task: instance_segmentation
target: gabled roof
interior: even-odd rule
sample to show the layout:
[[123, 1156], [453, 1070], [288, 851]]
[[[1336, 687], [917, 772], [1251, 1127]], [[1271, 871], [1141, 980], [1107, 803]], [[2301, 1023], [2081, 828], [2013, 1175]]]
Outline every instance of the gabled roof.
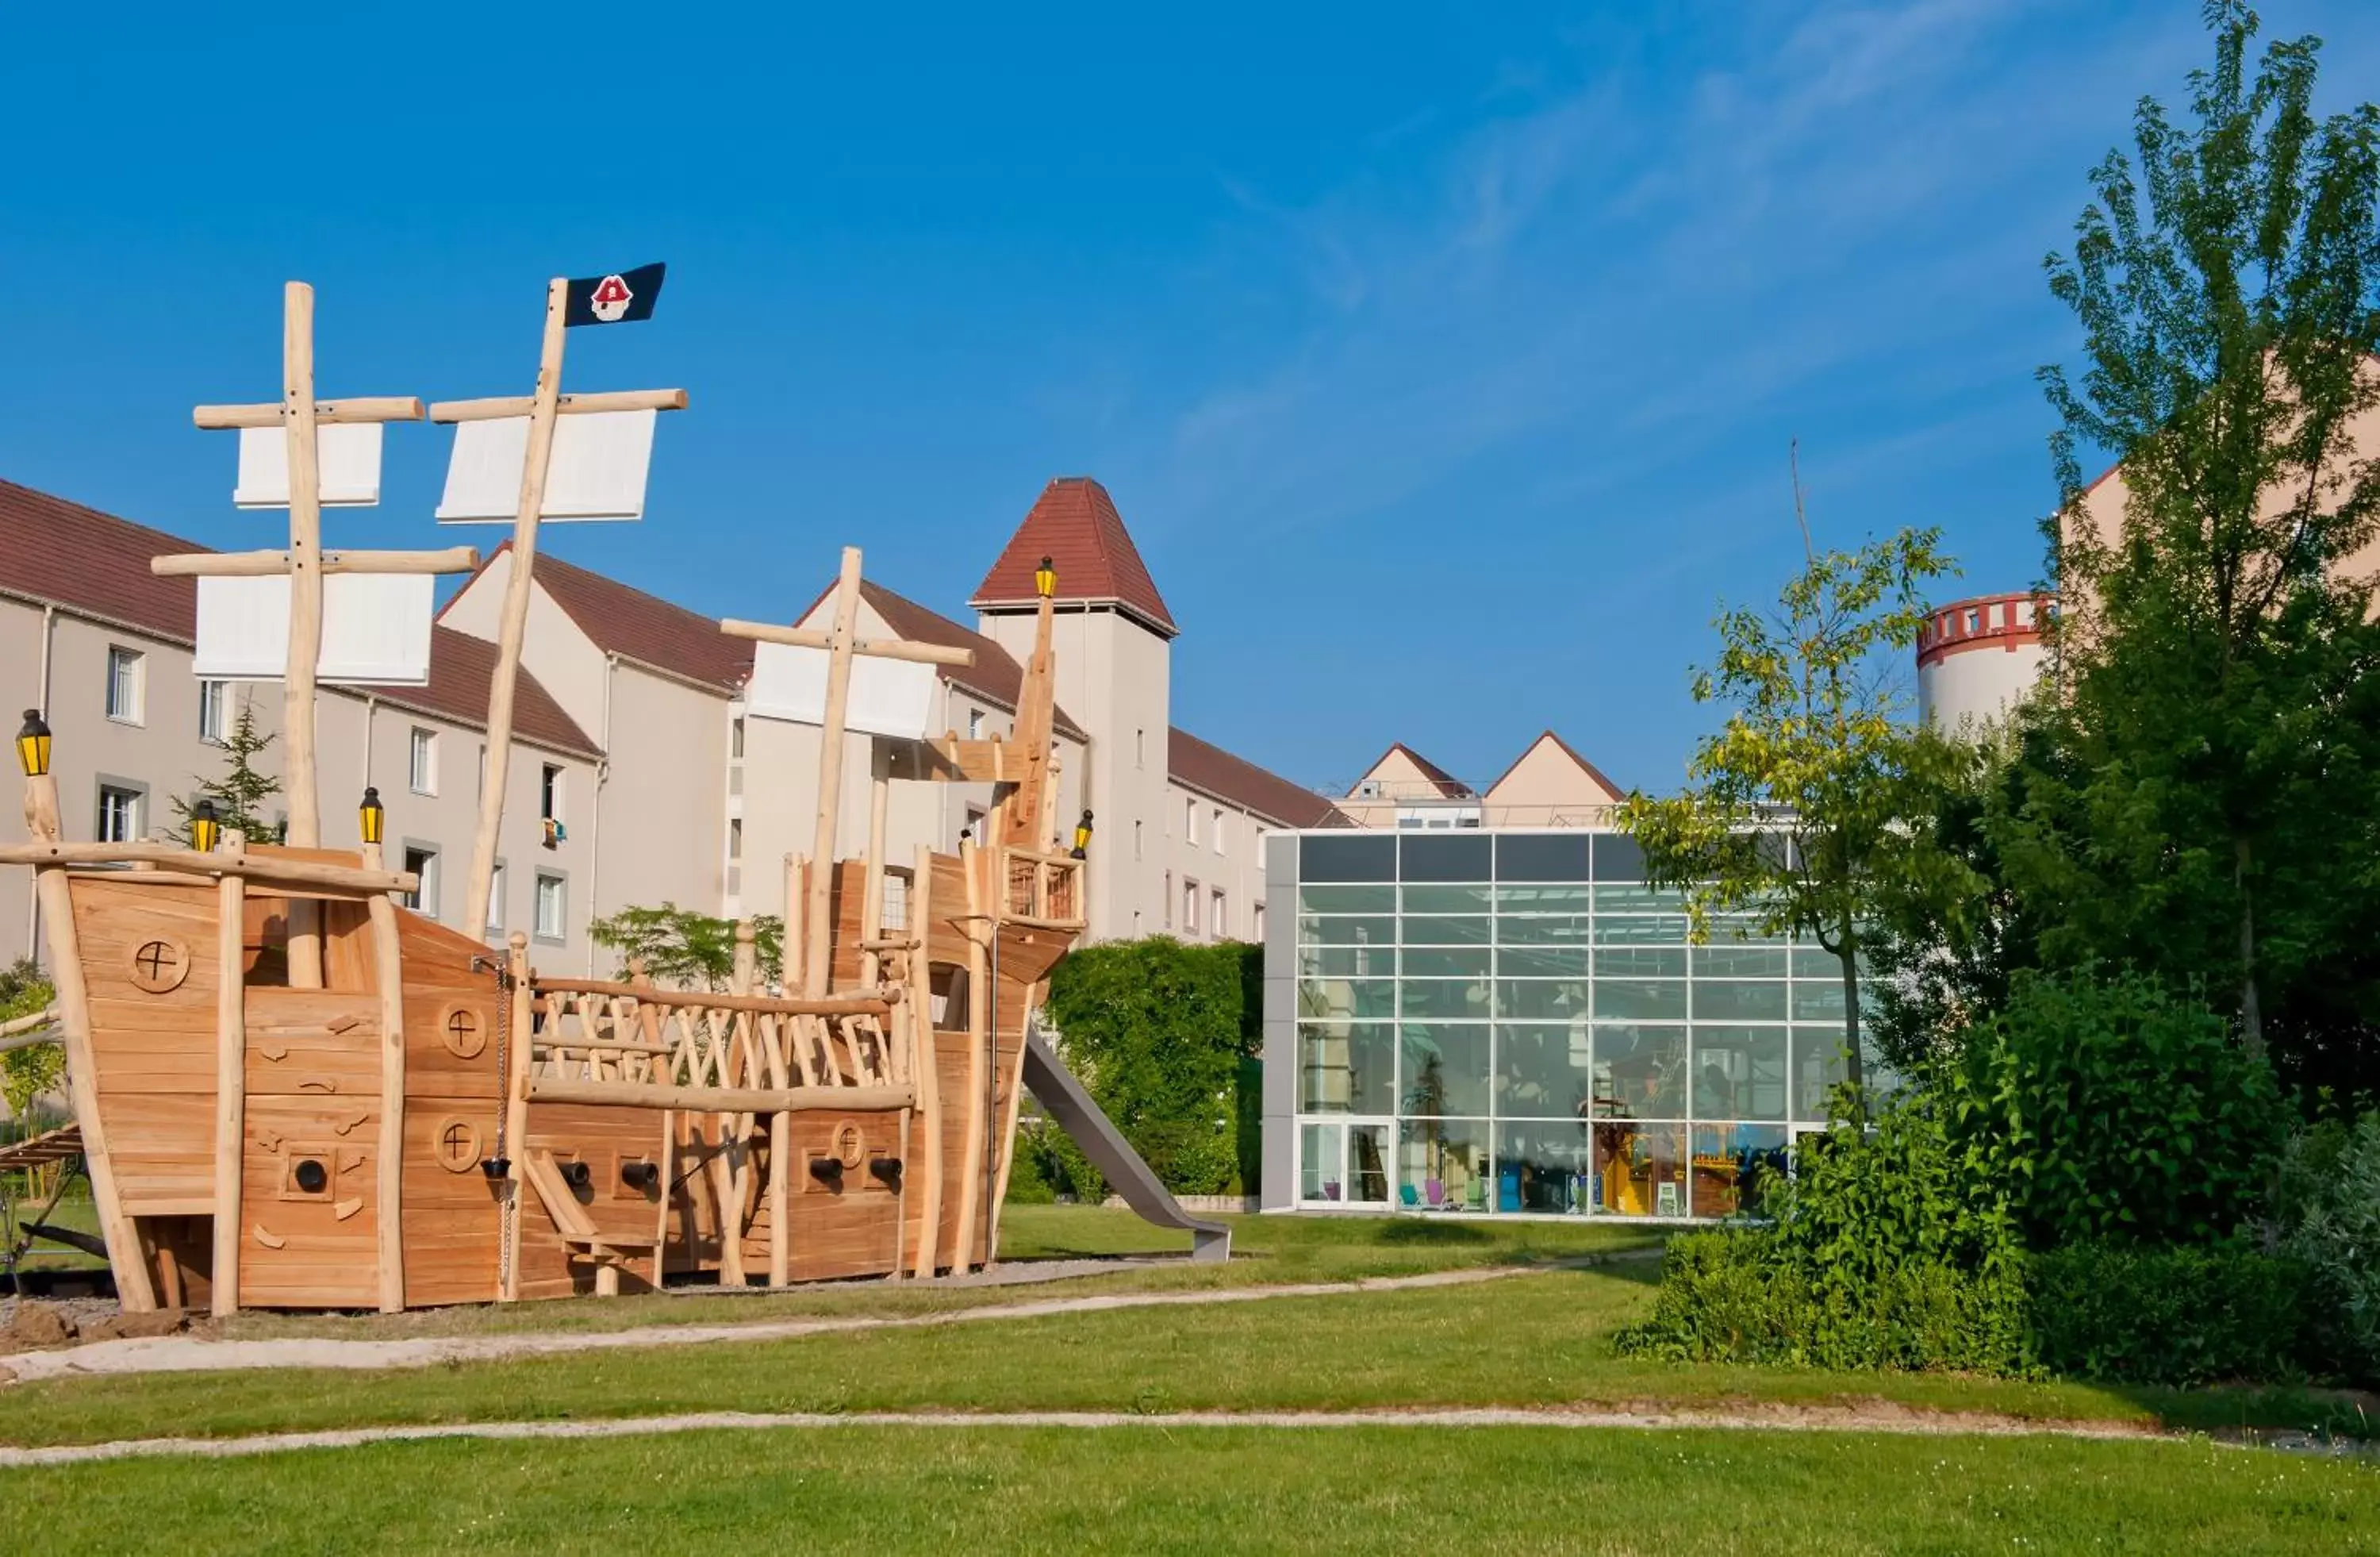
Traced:
[[1170, 639], [1179, 632], [1111, 496], [1099, 482], [1088, 477], [1062, 477], [1050, 480], [968, 602], [978, 610], [1030, 605], [1037, 598], [1033, 577], [1043, 556], [1050, 558], [1057, 574], [1057, 596], [1061, 601], [1119, 605]]
[[1420, 772], [1423, 778], [1445, 798], [1471, 798], [1474, 793], [1469, 787], [1446, 771], [1401, 742], [1396, 742], [1364, 771], [1364, 778], [1370, 779], [1393, 758], [1401, 755]]
[[1345, 820], [1328, 799], [1174, 726], [1169, 729], [1169, 777], [1179, 785], [1243, 807], [1257, 816], [1287, 827], [1306, 828], [1344, 824]]
[[1597, 767], [1548, 728], [1528, 745], [1498, 778], [1488, 786], [1487, 795], [1492, 799], [1496, 790], [1508, 780], [1538, 748], [1548, 742], [1595, 783], [1615, 798], [1624, 797], [1627, 792], [1616, 785]]
[[[541, 553], [534, 561], [533, 578], [590, 640], [602, 651], [732, 693], [749, 677], [754, 651], [752, 641], [723, 635], [717, 621], [605, 576]], [[507, 539], [495, 554], [504, 555], [512, 543]]]
[[[211, 548], [6, 480], [0, 480], [0, 590], [120, 624], [168, 641], [189, 645], [196, 638], [196, 580], [188, 577], [159, 578], [150, 572], [150, 559], [162, 554], [205, 553]], [[484, 728], [494, 647], [458, 632], [433, 626], [429, 680], [422, 687], [375, 687], [370, 695], [382, 702]], [[521, 740], [554, 749], [594, 757], [595, 745], [526, 670], [518, 681], [514, 724]]]
[[[892, 632], [899, 638], [971, 650], [975, 657], [971, 666], [936, 666], [942, 680], [1014, 712], [1022, 693], [1023, 667], [999, 643], [883, 587], [862, 578], [861, 598], [881, 616]], [[1052, 704], [1052, 728], [1078, 742], [1087, 742], [1088, 736], [1062, 709]]]

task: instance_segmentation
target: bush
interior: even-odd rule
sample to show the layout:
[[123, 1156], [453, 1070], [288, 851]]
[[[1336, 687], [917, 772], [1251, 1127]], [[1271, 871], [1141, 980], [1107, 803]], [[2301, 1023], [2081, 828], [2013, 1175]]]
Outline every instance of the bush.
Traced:
[[2247, 1055], [2203, 1002], [2174, 998], [2161, 984], [2136, 973], [2107, 978], [2088, 970], [2060, 977], [2020, 975], [2006, 1007], [1981, 1023], [1950, 1082], [1955, 1099], [1948, 1119], [1968, 1172], [2004, 1197], [2028, 1246], [2036, 1249], [2100, 1237], [2207, 1244], [2233, 1233], [2254, 1215], [2282, 1139], [2283, 1114], [2271, 1070]]
[[[1221, 1193], [1240, 1176], [1244, 1110], [1239, 1096], [1244, 1063], [1257, 1054], [1261, 1030], [1261, 951], [1256, 946], [1232, 943], [1194, 946], [1162, 936], [1094, 945], [1075, 951], [1053, 967], [1045, 1016], [1059, 1036], [1064, 1057], [1099, 1105], [1166, 1185], [1179, 1194]], [[1065, 1141], [1052, 1144], [1044, 1162], [1088, 1199], [1098, 1177]]]
[[2305, 1269], [2314, 1320], [2314, 1343], [2340, 1371], [2358, 1381], [2380, 1381], [2380, 1113], [2372, 1113], [2350, 1125], [2331, 1120], [2294, 1135], [2282, 1159], [2278, 1209], [2278, 1247]]
[[2032, 1257], [2027, 1284], [2034, 1358], [2056, 1373], [2134, 1384], [2184, 1385], [2229, 1381], [2283, 1381], [2301, 1378], [2321, 1362], [2307, 1343], [2307, 1271], [2298, 1260], [2264, 1253], [2240, 1242], [2211, 1247], [2158, 1247], [2084, 1241]]

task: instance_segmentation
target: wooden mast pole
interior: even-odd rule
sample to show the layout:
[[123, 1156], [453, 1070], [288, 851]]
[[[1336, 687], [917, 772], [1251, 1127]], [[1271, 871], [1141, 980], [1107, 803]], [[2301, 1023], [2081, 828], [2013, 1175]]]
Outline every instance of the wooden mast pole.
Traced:
[[836, 588], [820, 746], [818, 809], [806, 908], [804, 994], [816, 999], [828, 991], [831, 969], [832, 925], [831, 895], [835, 870], [838, 814], [847, 711], [861, 578], [862, 555], [857, 547], [844, 547]]
[[521, 487], [488, 711], [488, 757], [467, 891], [465, 932], [474, 943], [484, 939], [509, 760], [517, 680], [530, 597], [532, 570], [560, 396], [568, 284], [563, 277], [549, 282], [538, 380], [531, 406]]
[[245, 846], [242, 833], [233, 829], [224, 836], [228, 867], [217, 882], [216, 1092], [212, 1261], [210, 1271], [212, 1313], [218, 1318], [237, 1313], [239, 1304], [245, 1120], [245, 882], [237, 868]]
[[929, 845], [917, 846], [909, 906], [908, 975], [911, 986], [910, 999], [905, 1001], [900, 1018], [907, 1024], [912, 1042], [912, 1077], [924, 1137], [923, 1193], [914, 1273], [922, 1279], [934, 1276], [939, 1261], [943, 1168], [939, 1059], [932, 1011], [929, 951], [932, 921], [933, 852]]
[[[285, 669], [284, 764], [287, 777], [288, 844], [303, 849], [320, 846], [320, 814], [316, 749], [316, 683], [322, 626], [319, 451], [313, 364], [313, 290], [307, 283], [291, 280], [285, 286], [284, 376], [284, 427], [289, 489], [289, 638]], [[295, 897], [288, 902], [287, 961], [289, 983], [296, 988], [323, 987], [321, 907], [317, 901]]]
[[[395, 904], [387, 894], [372, 894], [366, 904], [373, 953], [381, 1035], [380, 1133], [377, 1158], [377, 1264], [379, 1306], [382, 1312], [399, 1312], [405, 1308], [404, 1243], [402, 1234], [403, 1148], [406, 1118], [406, 1060], [402, 954]], [[362, 846], [362, 860], [369, 869], [382, 869], [382, 845], [369, 842]], [[526, 1034], [517, 1039], [526, 1047]]]

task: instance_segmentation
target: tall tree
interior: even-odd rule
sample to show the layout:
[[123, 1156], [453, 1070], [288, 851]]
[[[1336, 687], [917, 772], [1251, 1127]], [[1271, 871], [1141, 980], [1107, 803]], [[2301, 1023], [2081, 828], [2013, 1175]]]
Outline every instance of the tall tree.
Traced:
[[1644, 844], [1653, 882], [1684, 888], [1697, 938], [1707, 935], [1710, 912], [1751, 912], [1763, 932], [1805, 935], [1840, 959], [1844, 998], [1844, 1057], [1856, 1104], [1864, 1111], [1860, 969], [1870, 920], [1884, 901], [1969, 891], [1963, 864], [1935, 846], [1924, 818], [1938, 789], [1938, 765], [1953, 755], [1939, 739], [1909, 721], [1908, 657], [1927, 610], [1921, 594], [1927, 581], [1953, 570], [1935, 529], [1924, 528], [1867, 543], [1855, 553], [1811, 550], [1804, 568], [1783, 587], [1774, 613], [1725, 608], [1715, 623], [1722, 645], [1716, 668], [1695, 673], [1694, 699], [1734, 705], [1723, 729], [1699, 742], [1683, 791], [1664, 798], [1632, 793], [1621, 810], [1621, 824]]
[[266, 821], [262, 807], [283, 788], [278, 780], [258, 771], [256, 761], [273, 741], [273, 736], [257, 733], [251, 706], [243, 699], [231, 730], [222, 739], [225, 772], [216, 778], [201, 780], [195, 798], [172, 797], [173, 809], [181, 820], [182, 837], [187, 844], [190, 817], [196, 799], [211, 800], [220, 827], [241, 831], [250, 842], [267, 842], [278, 834]]
[[[2380, 466], [2356, 447], [2356, 432], [2380, 404], [2380, 111], [2369, 104], [2320, 120], [2313, 112], [2318, 40], [2272, 43], [2249, 72], [2258, 18], [2239, 0], [2209, 0], [2215, 64], [2190, 76], [2192, 123], [2178, 126], [2154, 99], [2135, 110], [2133, 157], [2112, 152], [2094, 171], [2072, 255], [2047, 258], [2050, 287], [2083, 325], [2085, 364], [2078, 381], [2055, 365], [2039, 374], [2062, 423], [2052, 443], [2062, 505], [2045, 529], [2065, 609], [2054, 630], [2057, 692], [2039, 715], [2056, 757], [2032, 766], [2001, 855], [2038, 900], [2060, 906], [2042, 949], [2051, 960], [2116, 957], [2218, 984], [2252, 1052], [2264, 1052], [2269, 1017], [2346, 939], [2370, 929], [2380, 726], [2369, 611], [2373, 581], [2358, 564], [2380, 523]], [[2119, 456], [2125, 500], [2119, 524], [2094, 515], [2079, 456], [2086, 447]]]

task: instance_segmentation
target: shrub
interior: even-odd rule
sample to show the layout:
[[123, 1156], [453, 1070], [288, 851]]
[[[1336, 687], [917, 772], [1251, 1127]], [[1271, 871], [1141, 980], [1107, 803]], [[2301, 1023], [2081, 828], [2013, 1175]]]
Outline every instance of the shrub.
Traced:
[[2105, 1242], [2081, 1242], [2032, 1257], [2027, 1283], [2034, 1355], [2043, 1367], [2061, 1374], [2136, 1384], [2187, 1385], [2226, 1381], [2281, 1381], [2302, 1377], [2318, 1359], [2307, 1343], [2307, 1271], [2300, 1262], [2236, 1242], [2212, 1247], [2137, 1246]]
[[[62, 1087], [66, 1079], [63, 1046], [53, 1042], [25, 1046], [0, 1055], [0, 1096], [5, 1096], [11, 1118], [19, 1125], [31, 1124], [35, 1100]], [[0, 1023], [29, 1016], [46, 1009], [55, 998], [52, 986], [30, 959], [25, 959], [0, 970]]]
[[2135, 973], [2107, 977], [2088, 970], [2060, 977], [2020, 975], [2005, 1008], [1983, 1021], [1951, 1081], [1955, 1100], [1947, 1119], [1969, 1173], [2004, 1196], [2029, 1247], [2044, 1249], [2074, 1240], [2107, 1238], [2207, 1243], [2230, 1234], [2253, 1215], [2282, 1138], [2282, 1111], [2272, 1073], [2245, 1053], [2204, 1003], [2176, 998], [2155, 981]]
[[[1053, 968], [1045, 1016], [1060, 1035], [1064, 1057], [1100, 1106], [1165, 1184], [1177, 1193], [1211, 1194], [1225, 1190], [1240, 1173], [1243, 1063], [1257, 1052], [1261, 1028], [1260, 949], [1238, 943], [1195, 946], [1163, 936], [1089, 946], [1073, 952]], [[1050, 1158], [1072, 1178], [1076, 1171], [1054, 1147]]]
[[2279, 1248], [2304, 1267], [2308, 1281], [2316, 1344], [2338, 1370], [2360, 1381], [2380, 1380], [2380, 1113], [2370, 1113], [2350, 1125], [2333, 1120], [2296, 1133], [2283, 1157], [2278, 1208]]

